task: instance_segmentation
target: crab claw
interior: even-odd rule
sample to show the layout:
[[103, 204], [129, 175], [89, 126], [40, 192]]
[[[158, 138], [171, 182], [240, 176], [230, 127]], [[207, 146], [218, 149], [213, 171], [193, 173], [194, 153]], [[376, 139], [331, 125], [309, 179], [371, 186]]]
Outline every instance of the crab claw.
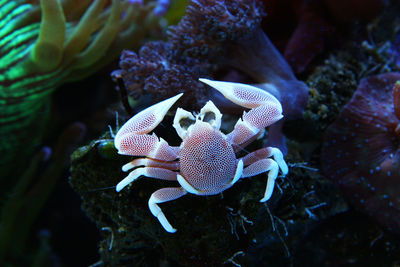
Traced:
[[268, 92], [253, 86], [246, 84], [230, 82], [209, 80], [210, 79], [200, 78], [199, 81], [205, 83], [214, 88], [224, 95], [228, 99], [238, 105], [248, 108], [255, 108], [262, 105], [268, 104], [276, 106], [277, 110], [281, 115], [282, 111], [282, 106], [278, 99]]
[[281, 103], [272, 94], [253, 86], [245, 84], [229, 82], [216, 81], [200, 78], [199, 80], [209, 85], [217, 90], [230, 100], [236, 104], [250, 109], [250, 111], [244, 113], [242, 118], [237, 123], [234, 130], [230, 136], [233, 144], [242, 145], [258, 136], [264, 128], [269, 126], [282, 118], [283, 118], [282, 112], [283, 112]]
[[157, 136], [146, 134], [153, 130], [163, 119], [166, 114], [171, 107], [183, 94], [182, 93], [151, 106], [137, 114], [130, 119], [120, 128], [115, 137], [114, 144], [117, 149], [119, 154], [138, 156], [146, 156], [157, 159], [166, 160], [176, 159], [176, 154], [163, 138], [159, 140]]

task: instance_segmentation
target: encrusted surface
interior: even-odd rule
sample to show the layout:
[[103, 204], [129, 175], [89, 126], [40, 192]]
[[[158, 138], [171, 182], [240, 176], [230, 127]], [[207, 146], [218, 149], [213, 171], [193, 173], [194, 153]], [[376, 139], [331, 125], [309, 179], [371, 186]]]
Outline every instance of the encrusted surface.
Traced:
[[[72, 186], [82, 197], [84, 210], [103, 232], [104, 239], [100, 244], [101, 261], [105, 264], [118, 265], [128, 265], [133, 261], [138, 264], [167, 262], [171, 264], [202, 266], [207, 265], [220, 265], [230, 258], [238, 251], [243, 251], [244, 255], [238, 256], [235, 261], [246, 265], [270, 262], [274, 258], [279, 257], [282, 264], [292, 262], [294, 258], [288, 257], [306, 234], [317, 225], [318, 221], [345, 209], [345, 204], [341, 201], [335, 188], [330, 182], [323, 179], [314, 171], [293, 167], [288, 177], [277, 181], [282, 191], [277, 188], [273, 196], [267, 205], [259, 203], [265, 189], [266, 175], [261, 175], [241, 181], [219, 195], [202, 197], [189, 194], [177, 200], [162, 204], [163, 211], [178, 230], [175, 234], [167, 233], [149, 211], [147, 205], [150, 195], [159, 188], [177, 184], [173, 182], [162, 181], [143, 177], [119, 193], [115, 192], [115, 186], [125, 174], [120, 171], [121, 166], [130, 159], [125, 156], [118, 156], [110, 141], [100, 141], [78, 149], [73, 155], [70, 182]], [[290, 157], [289, 162], [300, 160]], [[251, 151], [260, 144], [249, 147]], [[338, 199], [331, 203], [328, 199]]]

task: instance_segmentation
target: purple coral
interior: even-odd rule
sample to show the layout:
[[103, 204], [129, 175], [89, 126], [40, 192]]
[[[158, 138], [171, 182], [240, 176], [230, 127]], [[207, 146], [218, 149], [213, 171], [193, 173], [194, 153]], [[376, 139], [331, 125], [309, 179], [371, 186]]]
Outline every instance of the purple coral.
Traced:
[[138, 53], [127, 51], [123, 51], [120, 62], [120, 69], [113, 72], [112, 76], [116, 79], [121, 78], [131, 97], [137, 98], [145, 94], [151, 94], [154, 101], [164, 99], [181, 92], [185, 92], [181, 103], [188, 103], [193, 109], [193, 105], [200, 109], [210, 98], [208, 87], [197, 81], [201, 77], [211, 77], [215, 78], [213, 73], [217, 72], [226, 61], [225, 54], [225, 43], [234, 40], [239, 39], [253, 30], [261, 21], [262, 8], [253, 1], [249, 0], [243, 1], [218, 1], [201, 0], [197, 1], [191, 1], [187, 8], [187, 13], [177, 25], [169, 28], [167, 42], [147, 42]]
[[400, 84], [395, 82], [400, 80], [400, 73], [387, 73], [363, 79], [349, 103], [345, 105], [336, 121], [329, 127], [325, 135], [325, 140], [321, 158], [323, 172], [338, 184], [347, 199], [355, 208], [368, 214], [373, 217], [382, 225], [395, 232], [400, 234], [400, 119]]
[[183, 17], [180, 23], [169, 30], [170, 40], [175, 50], [182, 55], [199, 58], [206, 57], [208, 61], [239, 70], [252, 78], [259, 87], [270, 92], [281, 101], [285, 116], [292, 118], [300, 117], [308, 99], [308, 87], [302, 82], [297, 80], [289, 65], [267, 37], [260, 27], [261, 19], [265, 15], [264, 10], [258, 1], [237, 1], [229, 0], [221, 1], [200, 0], [191, 2], [187, 9], [187, 15]]
[[199, 106], [207, 101], [207, 92], [205, 87], [202, 83], [198, 81], [198, 77], [208, 75], [208, 64], [199, 62], [197, 59], [186, 57], [185, 61], [173, 58], [174, 51], [170, 43], [158, 41], [159, 42], [149, 42], [144, 45], [137, 54], [134, 52], [126, 50], [122, 53], [120, 60], [120, 69], [113, 72], [112, 76], [115, 80], [121, 77], [130, 96], [136, 99], [142, 96], [149, 94], [153, 96], [153, 101], [155, 101], [167, 98], [177, 93], [185, 92], [182, 103], [193, 103], [194, 98], [198, 102]]
[[[204, 106], [205, 101], [211, 99], [221, 108], [233, 112], [243, 112], [228, 101], [205, 86], [197, 82], [199, 77], [210, 77], [214, 79], [224, 79], [217, 76], [234, 70], [238, 70], [249, 78], [261, 88], [268, 91], [278, 98], [282, 104], [286, 119], [300, 117], [308, 99], [308, 87], [302, 82], [297, 80], [288, 64], [260, 28], [261, 19], [264, 14], [264, 9], [259, 1], [249, 0], [238, 1], [230, 0], [192, 0], [187, 7], [187, 13], [177, 25], [169, 28], [167, 42], [155, 42], [144, 45], [138, 54], [131, 52], [124, 52], [120, 62], [121, 69], [113, 73], [114, 78], [121, 77], [131, 96], [137, 97], [147, 92], [159, 99], [164, 99], [180, 92], [185, 92], [184, 98], [186, 103], [194, 103], [198, 107]], [[271, 129], [269, 140], [277, 140], [271, 144], [286, 151], [280, 130], [281, 124], [277, 124]], [[249, 82], [241, 80], [234, 80], [238, 82]]]

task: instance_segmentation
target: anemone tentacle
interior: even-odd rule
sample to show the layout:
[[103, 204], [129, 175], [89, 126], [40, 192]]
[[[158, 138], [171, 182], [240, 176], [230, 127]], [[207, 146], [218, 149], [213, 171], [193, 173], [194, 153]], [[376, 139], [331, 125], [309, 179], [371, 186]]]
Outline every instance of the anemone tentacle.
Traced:
[[0, 135], [3, 139], [0, 143], [0, 152], [3, 156], [1, 164], [1, 176], [5, 176], [4, 171], [13, 160], [17, 152], [29, 155], [40, 142], [44, 131], [46, 118], [48, 114], [51, 93], [63, 83], [81, 79], [88, 76], [117, 57], [123, 48], [135, 48], [144, 37], [149, 28], [159, 26], [153, 22], [160, 20], [147, 5], [136, 5], [127, 0], [83, 0], [78, 2], [70, 0], [20, 0], [12, 1], [0, 0]]

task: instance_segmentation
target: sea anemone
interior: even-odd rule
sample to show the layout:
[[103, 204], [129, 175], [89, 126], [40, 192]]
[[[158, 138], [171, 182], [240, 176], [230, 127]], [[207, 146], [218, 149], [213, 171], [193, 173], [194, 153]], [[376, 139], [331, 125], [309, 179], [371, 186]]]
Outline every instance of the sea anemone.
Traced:
[[382, 225], [395, 232], [400, 234], [400, 92], [400, 73], [387, 73], [363, 79], [349, 103], [344, 106], [337, 119], [328, 129], [325, 134], [321, 159], [323, 172], [337, 183], [342, 190], [347, 200], [357, 209], [371, 216]]
[[12, 170], [16, 171], [16, 154], [21, 161], [25, 161], [35, 148], [40, 144], [46, 125], [49, 112], [49, 96], [57, 87], [66, 82], [81, 79], [93, 73], [116, 57], [124, 47], [129, 48], [135, 47], [144, 36], [147, 29], [154, 26], [158, 20], [149, 6], [138, 6], [127, 1], [111, 0], [78, 1], [70, 0], [61, 1], [55, 0], [28, 1], [24, 0], [10, 1], [0, 0], [0, 135], [3, 139], [0, 143], [0, 152], [3, 156], [1, 164], [2, 176], [6, 176]]

